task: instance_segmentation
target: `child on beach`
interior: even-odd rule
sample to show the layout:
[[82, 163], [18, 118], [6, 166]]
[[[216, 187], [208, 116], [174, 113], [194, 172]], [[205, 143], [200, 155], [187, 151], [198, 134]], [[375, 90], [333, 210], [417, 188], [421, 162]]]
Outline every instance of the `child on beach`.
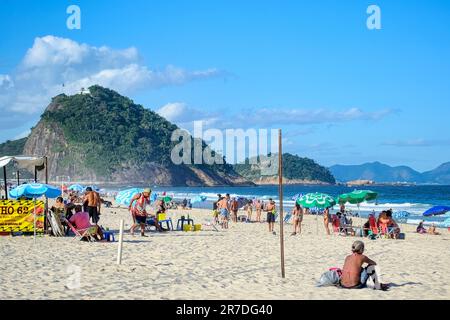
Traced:
[[[366, 287], [369, 276], [373, 281], [376, 287], [373, 289], [387, 291], [390, 285], [379, 283], [377, 274], [375, 270], [376, 262], [364, 255], [364, 243], [361, 241], [355, 241], [352, 245], [352, 254], [346, 257], [342, 271], [342, 274], [340, 280], [340, 287], [347, 289], [360, 289]], [[367, 263], [367, 267], [362, 267]]]

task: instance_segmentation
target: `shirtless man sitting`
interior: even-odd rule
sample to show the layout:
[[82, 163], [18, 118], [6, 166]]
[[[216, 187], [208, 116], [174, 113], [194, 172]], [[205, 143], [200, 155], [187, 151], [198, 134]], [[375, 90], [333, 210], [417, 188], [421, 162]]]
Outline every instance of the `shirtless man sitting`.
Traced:
[[[379, 290], [387, 291], [390, 287], [386, 284], [379, 283], [377, 274], [375, 270], [376, 262], [363, 255], [364, 251], [364, 243], [361, 241], [355, 241], [352, 246], [352, 254], [346, 257], [340, 281], [340, 287], [347, 289], [360, 289], [366, 287], [367, 280], [371, 277], [375, 285], [374, 289]], [[363, 264], [367, 264], [367, 267], [363, 268]]]

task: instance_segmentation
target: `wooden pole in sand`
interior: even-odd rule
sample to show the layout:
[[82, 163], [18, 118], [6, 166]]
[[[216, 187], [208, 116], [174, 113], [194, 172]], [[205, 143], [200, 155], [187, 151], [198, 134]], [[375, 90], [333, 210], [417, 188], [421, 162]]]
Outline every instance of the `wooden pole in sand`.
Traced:
[[284, 249], [284, 238], [283, 225], [284, 221], [283, 208], [283, 190], [282, 173], [283, 175], [282, 166], [282, 134], [281, 129], [279, 129], [278, 142], [279, 147], [278, 156], [278, 165], [279, 187], [279, 194], [280, 226], [280, 241], [281, 263], [281, 272], [282, 278], [285, 278], [285, 272]]
[[121, 265], [122, 255], [122, 251], [123, 237], [124, 221], [122, 218], [120, 222], [120, 227], [119, 240], [118, 249], [117, 264]]

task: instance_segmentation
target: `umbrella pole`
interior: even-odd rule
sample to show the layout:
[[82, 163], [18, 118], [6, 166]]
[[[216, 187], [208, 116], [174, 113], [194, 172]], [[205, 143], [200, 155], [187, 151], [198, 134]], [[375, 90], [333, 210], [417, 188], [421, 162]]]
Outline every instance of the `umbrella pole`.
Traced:
[[36, 243], [36, 198], [34, 198], [34, 211], [33, 209], [34, 223], [33, 221], [34, 225], [34, 243]]

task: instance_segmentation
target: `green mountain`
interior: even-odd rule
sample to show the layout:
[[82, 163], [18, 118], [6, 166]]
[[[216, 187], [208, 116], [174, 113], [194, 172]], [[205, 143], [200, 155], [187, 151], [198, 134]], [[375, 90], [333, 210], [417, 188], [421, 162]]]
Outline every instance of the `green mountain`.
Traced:
[[[313, 160], [288, 153], [284, 153], [282, 157], [283, 163], [283, 179], [286, 184], [299, 184], [306, 183], [311, 184], [316, 183], [335, 184], [335, 179], [328, 169], [318, 164]], [[247, 179], [259, 184], [274, 184], [278, 183], [278, 176], [277, 169], [272, 170], [268, 169], [272, 163], [271, 159], [275, 160], [273, 164], [277, 167], [277, 154], [268, 157], [258, 156], [257, 158], [247, 159], [242, 163], [234, 165], [235, 171]]]
[[[171, 160], [171, 150], [178, 142], [171, 142], [172, 132], [179, 128], [152, 111], [113, 91], [99, 86], [92, 86], [86, 94], [77, 94], [70, 96], [63, 94], [54, 97], [27, 139], [7, 143], [0, 145], [1, 155], [10, 155], [19, 154], [48, 156], [50, 181], [59, 176], [69, 176], [71, 181], [84, 181], [130, 183], [141, 183], [163, 185], [231, 185], [248, 183], [237, 174], [229, 164], [174, 165]], [[192, 147], [195, 140], [190, 136]], [[200, 141], [205, 149], [209, 146]]]

